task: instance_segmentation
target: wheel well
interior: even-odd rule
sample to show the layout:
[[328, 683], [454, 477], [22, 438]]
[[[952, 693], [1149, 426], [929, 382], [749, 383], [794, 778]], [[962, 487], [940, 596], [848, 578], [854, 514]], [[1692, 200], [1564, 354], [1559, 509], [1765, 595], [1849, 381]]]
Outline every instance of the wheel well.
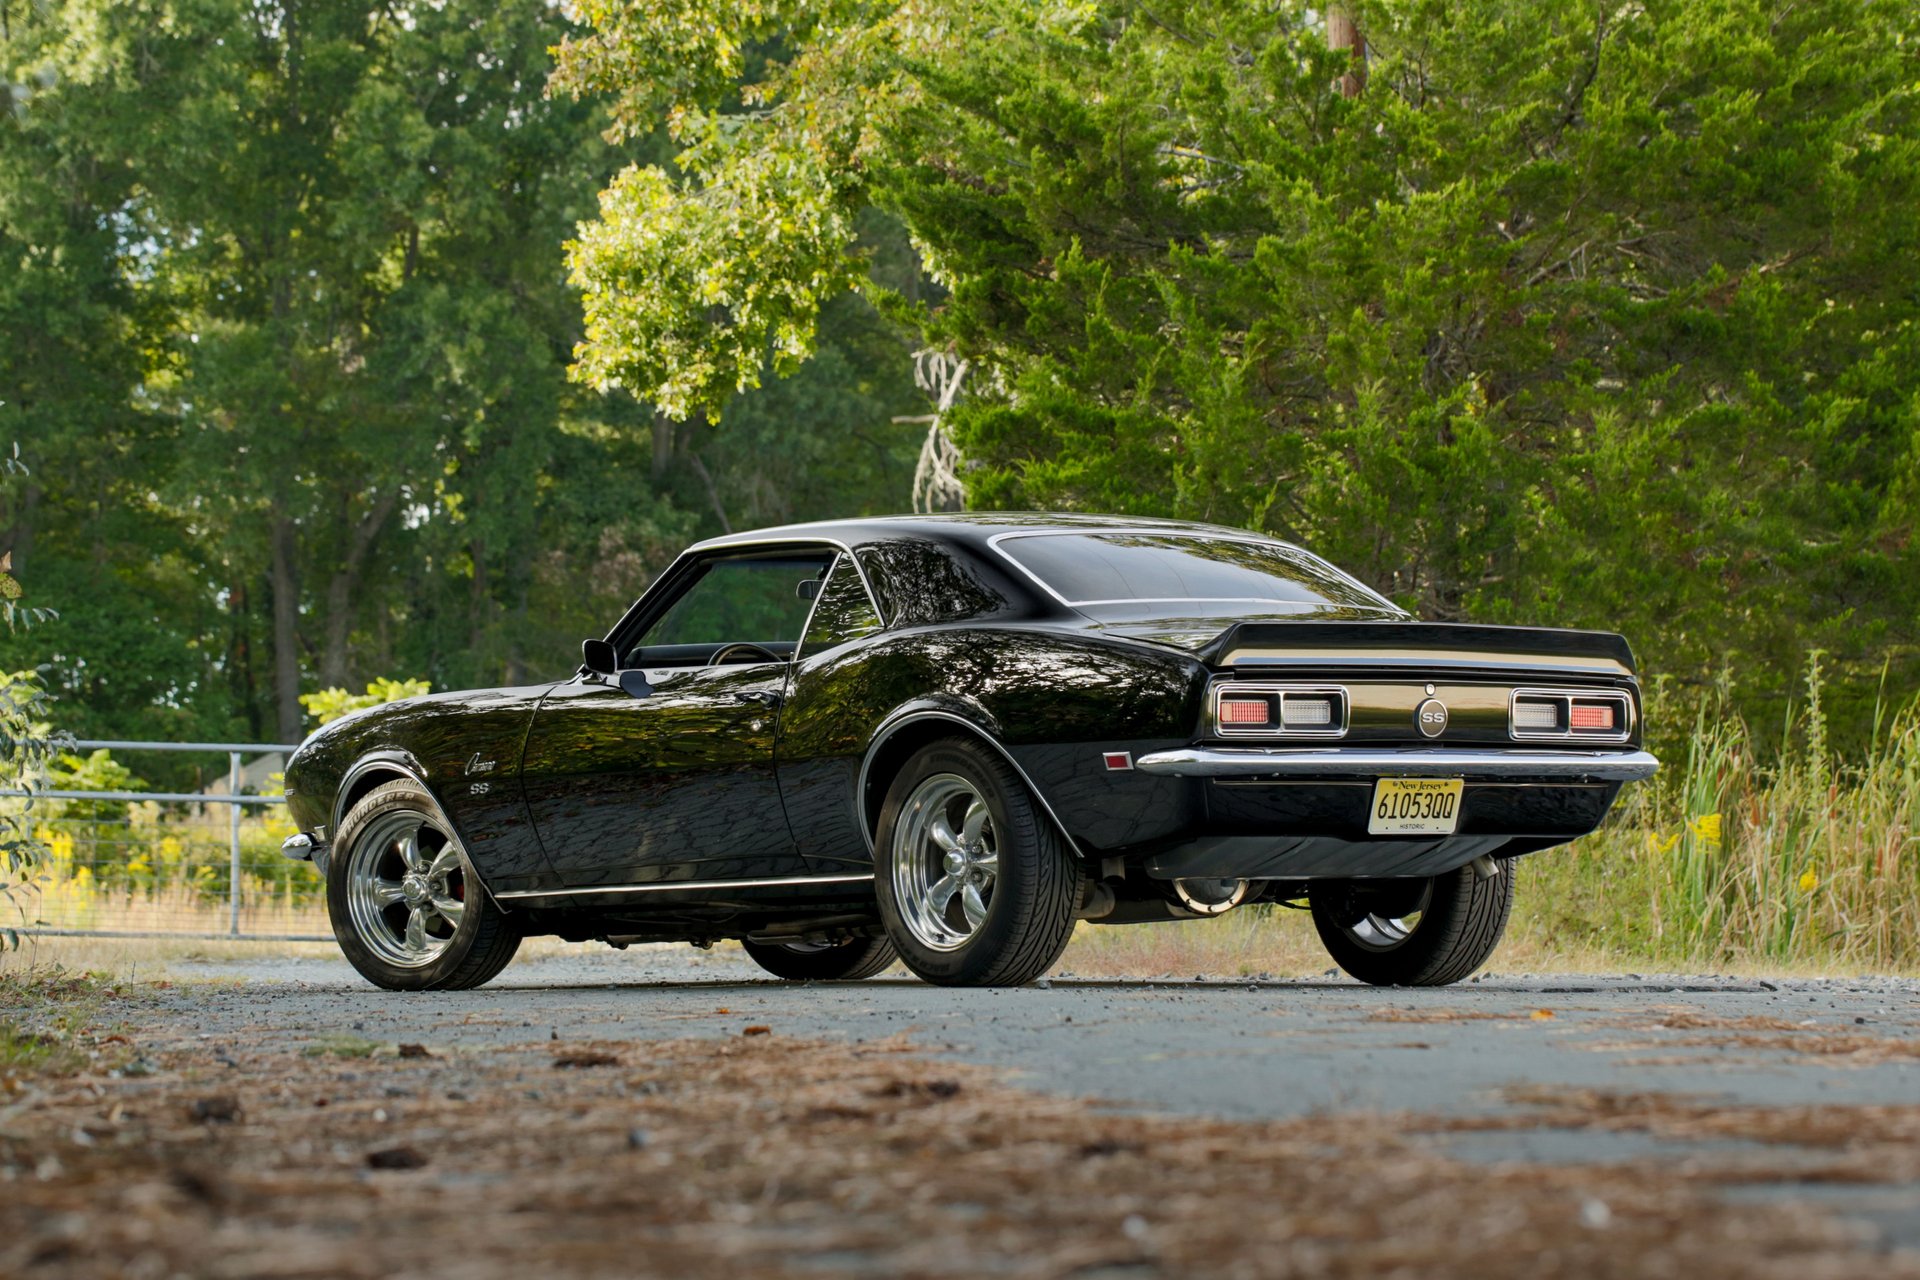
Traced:
[[860, 808], [865, 832], [877, 849], [878, 825], [887, 792], [895, 779], [914, 754], [932, 742], [943, 738], [964, 737], [975, 739], [1010, 762], [1032, 792], [1039, 808], [1071, 851], [1081, 857], [1077, 843], [1052, 811], [1051, 807], [1001, 745], [980, 728], [955, 718], [942, 717], [916, 721], [903, 726], [884, 741], [866, 765]]
[[407, 771], [398, 767], [374, 766], [354, 777], [340, 797], [335, 818], [335, 828], [362, 798], [376, 788], [389, 782], [412, 778]]

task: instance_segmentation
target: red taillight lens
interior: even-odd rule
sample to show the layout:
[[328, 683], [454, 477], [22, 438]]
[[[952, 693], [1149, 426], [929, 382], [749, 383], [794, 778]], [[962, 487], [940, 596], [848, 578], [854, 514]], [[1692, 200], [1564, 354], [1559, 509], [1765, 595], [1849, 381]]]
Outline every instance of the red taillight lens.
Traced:
[[1610, 704], [1574, 702], [1570, 712], [1570, 727], [1575, 730], [1588, 730], [1611, 731], [1616, 727], [1614, 706]]
[[1233, 725], [1264, 725], [1271, 722], [1271, 704], [1267, 699], [1231, 698], [1222, 698], [1219, 705], [1221, 723]]

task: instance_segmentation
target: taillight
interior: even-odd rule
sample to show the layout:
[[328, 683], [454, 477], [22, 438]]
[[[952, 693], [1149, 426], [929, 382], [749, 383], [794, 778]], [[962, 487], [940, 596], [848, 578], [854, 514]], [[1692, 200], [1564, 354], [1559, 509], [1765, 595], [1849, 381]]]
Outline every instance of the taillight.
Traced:
[[1346, 733], [1348, 703], [1346, 689], [1335, 686], [1293, 686], [1267, 682], [1227, 681], [1215, 685], [1213, 715], [1215, 733], [1223, 737], [1339, 737]]
[[1536, 690], [1514, 690], [1510, 703], [1510, 735], [1516, 739], [1594, 739], [1624, 741], [1629, 736], [1632, 724], [1632, 702], [1625, 692]]
[[1614, 729], [1616, 720], [1614, 707], [1611, 703], [1583, 702], [1575, 700], [1570, 709], [1570, 726], [1573, 730], [1610, 731]]
[[1221, 724], [1239, 726], [1264, 726], [1272, 723], [1272, 711], [1271, 700], [1266, 697], [1249, 698], [1222, 696], [1219, 706]]
[[1283, 696], [1281, 708], [1283, 726], [1290, 729], [1325, 729], [1334, 723], [1335, 703], [1330, 697]]
[[1557, 731], [1561, 728], [1560, 719], [1561, 704], [1557, 699], [1527, 698], [1516, 700], [1512, 713], [1512, 722], [1515, 729]]

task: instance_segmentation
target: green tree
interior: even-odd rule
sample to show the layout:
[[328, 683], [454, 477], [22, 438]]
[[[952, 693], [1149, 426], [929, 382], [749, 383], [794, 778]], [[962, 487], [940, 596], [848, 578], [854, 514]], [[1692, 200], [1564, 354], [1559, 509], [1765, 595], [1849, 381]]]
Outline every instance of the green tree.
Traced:
[[[614, 94], [630, 119], [666, 104], [686, 143], [682, 173], [624, 173], [572, 253], [590, 321], [579, 372], [684, 410], [717, 406], [760, 368], [803, 352], [818, 298], [855, 286], [979, 371], [951, 420], [973, 505], [1066, 507], [1196, 517], [1270, 530], [1311, 544], [1427, 616], [1621, 626], [1641, 642], [1654, 670], [1703, 683], [1730, 666], [1750, 700], [1785, 698], [1805, 647], [1827, 648], [1858, 678], [1894, 660], [1901, 685], [1916, 683], [1914, 480], [1920, 472], [1920, 310], [1907, 269], [1920, 249], [1920, 127], [1912, 70], [1920, 13], [1889, 0], [1683, 0], [1655, 6], [1412, 0], [1355, 7], [1372, 58], [1362, 93], [1338, 91], [1347, 60], [1309, 8], [1222, 0], [1155, 6], [1015, 2], [729, 9], [695, 0], [640, 0], [592, 7], [596, 32], [564, 53], [562, 84]], [[872, 282], [848, 226], [868, 206], [900, 219], [940, 288], [918, 303]], [[736, 108], [725, 94], [741, 48], [759, 40], [785, 51]]]
[[24, 489], [1, 514], [22, 564], [85, 589], [58, 621], [29, 637], [0, 640], [6, 662], [41, 665], [76, 727], [93, 736], [296, 739], [304, 726], [300, 694], [405, 669], [449, 688], [565, 674], [583, 634], [597, 634], [687, 539], [734, 525], [879, 508], [907, 491], [912, 435], [888, 420], [915, 407], [902, 337], [856, 300], [839, 301], [825, 328], [829, 359], [741, 404], [729, 433], [670, 423], [623, 391], [596, 391], [566, 376], [583, 325], [561, 248], [622, 164], [673, 149], [657, 129], [609, 143], [603, 105], [544, 95], [552, 47], [577, 29], [545, 0], [431, 5], [65, 0], [0, 8], [0, 70], [11, 110], [0, 112], [0, 262], [0, 356], [20, 432], [59, 483]]

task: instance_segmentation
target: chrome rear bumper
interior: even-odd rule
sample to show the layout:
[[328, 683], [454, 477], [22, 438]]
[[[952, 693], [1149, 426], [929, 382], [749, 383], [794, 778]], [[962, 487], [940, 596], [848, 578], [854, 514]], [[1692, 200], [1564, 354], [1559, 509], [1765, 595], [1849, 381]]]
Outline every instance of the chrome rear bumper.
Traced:
[[1659, 761], [1647, 751], [1404, 748], [1400, 749], [1189, 747], [1146, 754], [1135, 761], [1135, 769], [1154, 774], [1194, 777], [1308, 777], [1370, 779], [1381, 777], [1441, 777], [1474, 780], [1523, 780], [1624, 782], [1649, 778], [1659, 769]]

